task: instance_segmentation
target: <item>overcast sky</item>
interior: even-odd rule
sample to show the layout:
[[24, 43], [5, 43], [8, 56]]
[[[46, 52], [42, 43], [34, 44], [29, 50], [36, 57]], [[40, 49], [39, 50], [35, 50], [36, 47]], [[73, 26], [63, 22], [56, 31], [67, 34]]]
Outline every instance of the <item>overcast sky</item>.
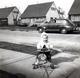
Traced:
[[60, 6], [65, 12], [67, 14], [74, 0], [0, 0], [0, 8], [9, 7], [13, 6], [17, 6], [17, 7], [20, 11], [22, 14], [23, 12], [26, 8], [28, 5], [39, 3], [48, 2], [54, 1], [54, 2], [58, 8]]

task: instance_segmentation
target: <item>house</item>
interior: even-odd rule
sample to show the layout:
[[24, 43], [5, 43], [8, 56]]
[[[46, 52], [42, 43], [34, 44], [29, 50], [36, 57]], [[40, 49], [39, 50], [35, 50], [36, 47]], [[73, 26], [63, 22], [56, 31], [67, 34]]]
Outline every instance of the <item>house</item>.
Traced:
[[29, 24], [30, 26], [34, 24], [39, 24], [45, 21], [49, 22], [51, 19], [60, 18], [59, 12], [58, 11], [54, 2], [46, 2], [48, 3], [43, 3], [30, 5], [28, 6], [21, 16], [21, 22], [24, 24]]
[[72, 5], [69, 11], [68, 15], [70, 20], [74, 22], [77, 26], [80, 26], [80, 0], [75, 0]]
[[0, 25], [16, 25], [19, 17], [20, 15], [20, 13], [17, 7], [8, 7], [4, 8], [0, 8]]

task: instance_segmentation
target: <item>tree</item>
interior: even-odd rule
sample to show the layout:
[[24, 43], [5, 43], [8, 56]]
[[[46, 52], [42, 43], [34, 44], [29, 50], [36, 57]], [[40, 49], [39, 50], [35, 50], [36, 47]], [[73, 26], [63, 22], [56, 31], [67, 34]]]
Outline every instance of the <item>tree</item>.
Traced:
[[13, 11], [13, 16], [14, 24], [17, 25], [17, 23], [19, 11]]
[[59, 8], [58, 6], [57, 12], [58, 10], [59, 18], [64, 18], [65, 13], [60, 6]]

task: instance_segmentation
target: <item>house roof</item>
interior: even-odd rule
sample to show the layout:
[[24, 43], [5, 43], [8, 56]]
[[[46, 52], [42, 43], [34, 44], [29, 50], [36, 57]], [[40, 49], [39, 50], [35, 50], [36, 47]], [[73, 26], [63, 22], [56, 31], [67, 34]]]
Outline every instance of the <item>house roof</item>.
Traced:
[[0, 18], [7, 18], [8, 16], [15, 7], [9, 7], [5, 8], [0, 8]]
[[43, 3], [39, 4], [29, 5], [26, 9], [21, 16], [21, 18], [31, 18], [40, 17], [44, 17], [48, 11], [51, 6], [53, 2], [46, 2], [48, 3]]
[[80, 0], [75, 0], [72, 5], [68, 14], [71, 15], [73, 15], [80, 14]]

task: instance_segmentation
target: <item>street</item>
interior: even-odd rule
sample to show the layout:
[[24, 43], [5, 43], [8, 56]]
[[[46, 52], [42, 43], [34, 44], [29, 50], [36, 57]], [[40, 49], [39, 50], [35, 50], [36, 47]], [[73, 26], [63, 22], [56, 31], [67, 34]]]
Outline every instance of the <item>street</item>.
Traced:
[[[62, 34], [56, 33], [58, 34], [54, 33], [48, 33], [49, 37], [49, 39], [50, 43], [54, 45], [54, 48], [61, 49], [63, 52], [56, 55], [52, 57], [53, 60], [56, 65], [57, 63], [59, 67], [56, 69], [50, 71], [53, 71], [50, 76], [50, 78], [80, 78], [79, 71], [80, 73], [80, 62], [79, 64], [80, 60], [79, 55], [80, 50], [79, 45], [80, 47], [80, 34]], [[43, 77], [44, 70], [40, 69], [35, 70], [33, 69], [32, 68], [32, 64], [34, 63], [35, 59], [35, 55], [19, 52], [11, 50], [4, 49], [0, 49], [0, 69], [3, 70], [13, 73], [21, 73], [25, 75], [29, 78], [39, 78]], [[21, 31], [23, 32], [19, 31], [14, 31], [4, 30], [0, 30], [0, 43], [1, 41], [4, 42], [8, 42], [17, 44], [22, 45], [36, 46], [37, 42], [40, 40], [40, 36], [41, 34], [36, 31], [27, 31], [29, 32]], [[77, 71], [77, 75], [76, 73]]]

